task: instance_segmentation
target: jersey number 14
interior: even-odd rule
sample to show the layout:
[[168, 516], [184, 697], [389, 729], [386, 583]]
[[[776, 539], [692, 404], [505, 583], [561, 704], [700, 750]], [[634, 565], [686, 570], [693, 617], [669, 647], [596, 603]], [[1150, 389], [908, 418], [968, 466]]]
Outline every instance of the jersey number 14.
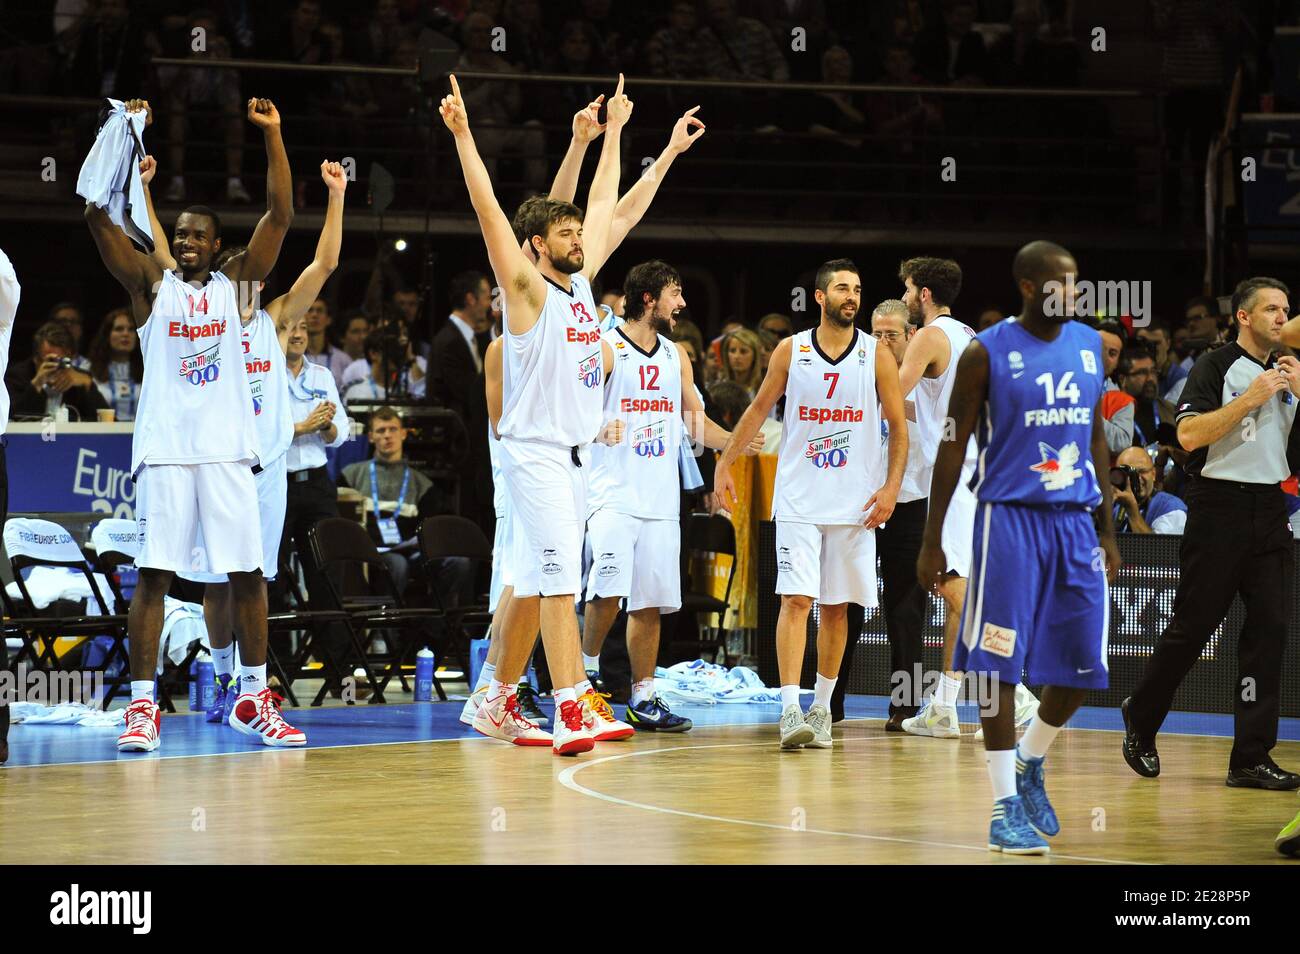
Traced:
[[1077, 383], [1072, 382], [1074, 371], [1064, 373], [1059, 382], [1054, 382], [1054, 378], [1051, 372], [1044, 372], [1035, 379], [1035, 383], [1044, 386], [1046, 405], [1054, 405], [1059, 398], [1063, 403], [1067, 401], [1072, 404], [1078, 404], [1080, 396], [1080, 391]]

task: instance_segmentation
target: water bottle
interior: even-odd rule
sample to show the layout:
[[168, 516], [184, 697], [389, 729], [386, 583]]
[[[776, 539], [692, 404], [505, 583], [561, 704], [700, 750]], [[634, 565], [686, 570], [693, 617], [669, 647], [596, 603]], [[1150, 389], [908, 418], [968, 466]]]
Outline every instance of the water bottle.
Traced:
[[433, 693], [434, 663], [434, 655], [430, 649], [423, 647], [416, 653], [416, 669], [414, 698], [416, 702], [431, 702]]
[[188, 690], [188, 705], [191, 712], [199, 711], [198, 707], [199, 701], [198, 668], [199, 664], [197, 656], [192, 662], [189, 671], [190, 678]]
[[215, 703], [215, 669], [212, 659], [205, 654], [199, 657], [197, 664], [198, 696], [199, 709], [205, 712], [211, 709]]

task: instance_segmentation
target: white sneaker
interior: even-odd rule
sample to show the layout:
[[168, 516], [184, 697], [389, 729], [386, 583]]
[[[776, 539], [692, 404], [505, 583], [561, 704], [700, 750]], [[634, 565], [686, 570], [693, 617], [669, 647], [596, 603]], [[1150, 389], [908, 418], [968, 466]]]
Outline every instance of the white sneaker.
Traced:
[[578, 699], [582, 711], [584, 727], [597, 742], [604, 742], [622, 740], [632, 737], [635, 733], [634, 727], [627, 723], [618, 720], [604, 696], [593, 689], [589, 689]]
[[[1015, 726], [1018, 728], [1027, 726], [1038, 712], [1040, 701], [1022, 684], [1017, 684], [1015, 692]], [[976, 742], [984, 740], [982, 725], [973, 736]]]
[[785, 749], [793, 749], [801, 747], [813, 741], [815, 737], [815, 730], [806, 722], [798, 704], [790, 704], [783, 710], [779, 725], [780, 731], [780, 748]]
[[558, 755], [574, 755], [592, 750], [595, 744], [595, 739], [584, 723], [583, 707], [576, 701], [565, 701], [557, 706], [555, 725], [553, 736], [553, 754]]
[[521, 715], [513, 692], [504, 692], [491, 699], [485, 697], [472, 720], [474, 730], [486, 736], [517, 745], [532, 746], [544, 746], [552, 743], [552, 736]]
[[125, 729], [117, 740], [118, 750], [125, 752], [147, 752], [156, 750], [159, 746], [160, 711], [157, 705], [144, 700], [136, 700], [127, 708], [125, 716]]
[[833, 748], [833, 740], [831, 734], [831, 715], [825, 706], [814, 704], [809, 710], [805, 719], [805, 724], [813, 730], [814, 734], [813, 740], [807, 743], [808, 747], [827, 749]]
[[937, 706], [932, 695], [925, 703], [916, 716], [903, 720], [902, 725], [904, 732], [917, 736], [937, 738], [960, 738], [960, 727], [955, 706]]
[[243, 692], [237, 697], [231, 712], [229, 725], [240, 733], [260, 738], [265, 745], [276, 747], [293, 747], [306, 745], [305, 734], [287, 723], [280, 712], [279, 704], [282, 699], [268, 687], [256, 694]]
[[475, 717], [487, 694], [489, 686], [485, 686], [473, 692], [465, 702], [458, 720], [463, 724], [473, 726]]

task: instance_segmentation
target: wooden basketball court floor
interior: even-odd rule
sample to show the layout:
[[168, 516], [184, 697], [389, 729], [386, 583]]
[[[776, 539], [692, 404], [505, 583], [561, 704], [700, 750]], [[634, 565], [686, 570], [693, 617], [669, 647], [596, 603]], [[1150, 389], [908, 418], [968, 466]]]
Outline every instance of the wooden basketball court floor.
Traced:
[[[516, 748], [477, 736], [457, 722], [460, 702], [292, 710], [291, 720], [308, 732], [310, 747], [276, 751], [191, 714], [163, 717], [161, 750], [147, 755], [118, 755], [113, 743], [118, 730], [16, 725], [11, 731], [11, 762], [0, 770], [0, 859], [11, 864], [579, 862], [666, 864], [813, 862], [987, 864], [1136, 863], [1287, 864], [1272, 848], [1272, 838], [1300, 807], [1297, 794], [1230, 789], [1223, 785], [1232, 717], [1174, 713], [1159, 741], [1165, 774], [1153, 781], [1134, 776], [1121, 759], [1117, 711], [1083, 709], [1049, 755], [1047, 782], [1063, 827], [1048, 858], [1009, 858], [986, 851], [990, 793], [981, 747], [968, 733], [958, 742], [883, 733], [884, 698], [850, 697], [847, 721], [836, 726], [834, 750], [778, 751], [775, 706], [678, 707], [698, 721], [693, 732], [603, 744], [579, 758], [555, 758], [548, 749]], [[1300, 720], [1283, 720], [1275, 759], [1286, 768], [1300, 766]]]

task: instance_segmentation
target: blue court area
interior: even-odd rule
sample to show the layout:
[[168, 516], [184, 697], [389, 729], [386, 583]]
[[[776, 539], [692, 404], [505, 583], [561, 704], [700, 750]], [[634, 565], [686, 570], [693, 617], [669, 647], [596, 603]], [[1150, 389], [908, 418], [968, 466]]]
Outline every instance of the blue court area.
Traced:
[[[55, 725], [14, 725], [10, 731], [10, 760], [0, 771], [14, 767], [242, 755], [271, 751], [254, 738], [238, 734], [227, 726], [207, 724], [202, 714], [181, 714], [162, 717], [162, 746], [154, 753], [117, 754], [115, 743], [120, 727], [97, 728]], [[488, 741], [458, 721], [463, 701], [440, 703], [410, 703], [324, 707], [286, 710], [290, 722], [307, 733], [310, 748], [333, 748], [460, 740]], [[779, 717], [779, 705], [675, 705], [673, 710], [692, 719], [697, 727], [775, 724]], [[1161, 733], [1232, 737], [1232, 715], [1172, 712]], [[1070, 721], [1070, 728], [1120, 731], [1123, 727], [1118, 709], [1085, 707]], [[846, 700], [847, 719], [885, 719], [887, 712], [887, 696], [849, 696]], [[1300, 741], [1300, 719], [1280, 719], [1278, 740]], [[975, 705], [958, 705], [961, 722], [975, 725], [978, 719]], [[541, 700], [543, 710], [553, 716], [550, 700]], [[615, 706], [616, 715], [623, 716], [623, 706]]]

